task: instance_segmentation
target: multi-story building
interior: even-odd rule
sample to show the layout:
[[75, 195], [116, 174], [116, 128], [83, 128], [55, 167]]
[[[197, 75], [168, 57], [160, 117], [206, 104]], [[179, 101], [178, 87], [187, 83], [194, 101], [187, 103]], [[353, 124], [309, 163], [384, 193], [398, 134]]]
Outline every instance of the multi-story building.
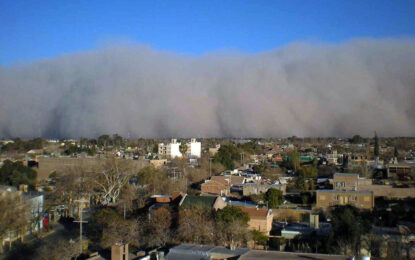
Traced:
[[[158, 146], [158, 154], [163, 157], [168, 157], [173, 158], [177, 157], [181, 158], [183, 156], [180, 150], [181, 142], [177, 142], [177, 139], [172, 139], [170, 143], [165, 144], [161, 142]], [[186, 153], [186, 157], [191, 158], [200, 158], [201, 156], [201, 143], [197, 142], [195, 138], [192, 138], [190, 142], [186, 144], [187, 148]]]
[[182, 157], [182, 155], [180, 151], [180, 147], [181, 143], [176, 141], [178, 140], [177, 139], [173, 139], [170, 141], [172, 142], [167, 144], [161, 143], [158, 145], [158, 151], [159, 155], [173, 158], [178, 157]]
[[354, 206], [358, 208], [367, 209], [373, 209], [374, 205], [374, 192], [370, 190], [363, 190], [359, 189], [359, 183], [364, 185], [368, 183], [368, 179], [359, 178], [359, 174], [347, 173], [335, 173], [333, 177], [333, 190], [316, 190], [316, 207], [321, 208], [339, 205], [345, 205], [349, 204]]
[[200, 158], [201, 156], [201, 142], [197, 142], [195, 138], [192, 138], [190, 142], [188, 143], [187, 144], [187, 149], [186, 156], [190, 158]]
[[336, 190], [357, 190], [358, 185], [359, 175], [358, 174], [348, 173], [335, 173], [333, 177], [333, 188]]
[[324, 208], [339, 205], [345, 205], [349, 204], [354, 206], [358, 208], [367, 209], [374, 209], [374, 195], [373, 191], [366, 191], [344, 190], [316, 190], [316, 208]]

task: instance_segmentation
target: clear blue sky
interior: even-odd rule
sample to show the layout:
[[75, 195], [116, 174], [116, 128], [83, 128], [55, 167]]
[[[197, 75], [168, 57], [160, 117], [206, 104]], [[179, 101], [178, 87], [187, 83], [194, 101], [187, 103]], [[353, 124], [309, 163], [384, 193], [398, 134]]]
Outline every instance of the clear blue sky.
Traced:
[[228, 49], [250, 52], [265, 51], [295, 41], [310, 41], [337, 42], [359, 37], [413, 37], [415, 33], [415, 0], [402, 1], [396, 0], [347, 0], [343, 1], [329, 0], [277, 1], [245, 0], [165, 1], [151, 0], [147, 1], [61, 0], [57, 1], [9, 0], [0, 0], [0, 64], [9, 65], [14, 63], [52, 57], [60, 54], [92, 49], [106, 42], [121, 41], [128, 41], [150, 45], [154, 48], [190, 54], [201, 54], [210, 51]]

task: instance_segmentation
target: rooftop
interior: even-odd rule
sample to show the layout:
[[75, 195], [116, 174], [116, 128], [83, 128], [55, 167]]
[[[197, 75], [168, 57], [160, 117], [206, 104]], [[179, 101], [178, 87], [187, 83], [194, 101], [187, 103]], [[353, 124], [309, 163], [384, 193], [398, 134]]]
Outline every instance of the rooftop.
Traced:
[[272, 251], [267, 251], [251, 250], [243, 255], [238, 259], [243, 260], [254, 260], [258, 259], [263, 260], [281, 259], [288, 260], [300, 260], [309, 259], [330, 260], [345, 260], [350, 259], [346, 256], [336, 255], [321, 254], [303, 253], [288, 252]]
[[175, 247], [171, 248], [169, 252], [166, 256], [166, 260], [194, 260], [213, 259], [211, 258], [218, 259], [231, 258], [239, 256], [249, 251], [249, 249], [245, 248], [238, 248], [231, 250], [227, 248], [222, 246], [206, 245], [182, 244]]
[[351, 177], [358, 177], [360, 176], [356, 173], [335, 173], [334, 176], [338, 176]]
[[268, 215], [268, 214], [272, 213], [272, 210], [256, 208], [252, 207], [241, 207], [241, 210], [249, 215], [250, 219], [265, 219]]
[[208, 208], [212, 208], [217, 198], [216, 196], [201, 196], [189, 195], [185, 195], [185, 196], [180, 204], [180, 207], [183, 208], [190, 208], [197, 207]]
[[356, 191], [352, 190], [347, 191], [345, 190], [316, 190], [317, 193], [342, 193], [357, 194], [355, 193], [364, 194], [373, 194], [373, 191], [360, 190]]

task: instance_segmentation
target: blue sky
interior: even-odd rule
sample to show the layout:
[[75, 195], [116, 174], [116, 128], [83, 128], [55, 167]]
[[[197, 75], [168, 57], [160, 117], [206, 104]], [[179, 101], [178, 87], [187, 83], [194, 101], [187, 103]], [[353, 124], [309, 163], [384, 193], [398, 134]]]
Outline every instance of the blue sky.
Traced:
[[368, 1], [360, 0], [337, 1], [333, 0], [274, 1], [212, 0], [199, 1], [195, 0], [185, 1], [112, 1], [94, 0], [80, 1], [72, 0], [64, 1], [0, 0], [0, 64], [4, 65], [52, 57], [62, 54], [92, 49], [110, 43], [124, 41], [149, 45], [156, 49], [196, 55], [217, 50], [236, 50], [249, 53], [270, 50], [294, 41], [338, 42], [360, 37], [413, 37], [415, 33], [415, 1], [381, 0]]

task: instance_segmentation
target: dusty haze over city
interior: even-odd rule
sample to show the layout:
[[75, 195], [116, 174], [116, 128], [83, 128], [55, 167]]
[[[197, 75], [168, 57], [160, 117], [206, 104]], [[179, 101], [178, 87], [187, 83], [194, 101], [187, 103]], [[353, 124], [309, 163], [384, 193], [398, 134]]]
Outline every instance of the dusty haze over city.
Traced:
[[350, 136], [357, 133], [370, 137], [376, 129], [382, 136], [409, 136], [415, 134], [415, 42], [412, 38], [402, 39], [360, 39], [334, 44], [299, 42], [265, 52], [248, 54], [231, 51], [214, 52], [201, 55], [184, 55], [154, 49], [148, 46], [133, 44], [112, 45], [93, 50], [62, 55], [54, 58], [0, 67], [0, 137], [94, 137], [104, 133], [114, 133], [134, 137], [231, 137], [263, 137], [296, 135], [301, 136]]

